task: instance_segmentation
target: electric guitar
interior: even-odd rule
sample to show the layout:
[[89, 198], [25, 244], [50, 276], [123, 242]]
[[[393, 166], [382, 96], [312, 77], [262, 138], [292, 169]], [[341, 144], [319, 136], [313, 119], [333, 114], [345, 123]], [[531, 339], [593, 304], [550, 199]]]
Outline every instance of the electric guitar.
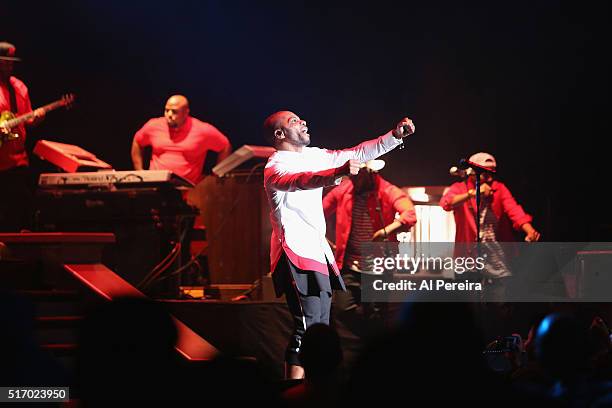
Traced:
[[[4, 142], [18, 139], [21, 135], [17, 132], [12, 131], [23, 123], [34, 118], [34, 109], [33, 111], [17, 116], [10, 111], [3, 111], [0, 115], [0, 148]], [[45, 112], [45, 114], [56, 109], [63, 107], [69, 108], [73, 103], [75, 98], [75, 94], [66, 94], [60, 99], [39, 108]]]

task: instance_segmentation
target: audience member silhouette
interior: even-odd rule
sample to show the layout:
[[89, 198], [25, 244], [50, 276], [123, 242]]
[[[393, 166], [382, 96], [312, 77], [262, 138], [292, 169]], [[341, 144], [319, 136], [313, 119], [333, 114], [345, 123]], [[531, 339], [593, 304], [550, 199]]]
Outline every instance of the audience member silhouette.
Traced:
[[475, 322], [472, 306], [465, 303], [441, 303], [415, 302], [406, 305], [396, 331], [373, 342], [367, 349], [353, 369], [347, 388], [347, 397], [349, 404], [362, 405], [366, 403], [375, 403], [380, 406], [391, 404], [399, 399], [406, 401], [426, 401], [428, 406], [435, 406], [445, 403], [451, 395], [454, 405], [488, 403], [495, 399], [489, 399], [491, 394], [502, 395], [494, 377], [489, 374], [482, 353], [484, 342], [480, 331]]

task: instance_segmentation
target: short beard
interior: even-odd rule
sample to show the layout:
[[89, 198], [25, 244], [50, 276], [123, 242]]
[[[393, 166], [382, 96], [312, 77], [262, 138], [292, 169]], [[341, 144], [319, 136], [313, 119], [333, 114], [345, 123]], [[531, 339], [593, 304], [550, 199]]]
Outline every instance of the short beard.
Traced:
[[306, 147], [310, 145], [310, 137], [307, 141], [297, 140], [288, 142], [291, 144], [297, 147]]

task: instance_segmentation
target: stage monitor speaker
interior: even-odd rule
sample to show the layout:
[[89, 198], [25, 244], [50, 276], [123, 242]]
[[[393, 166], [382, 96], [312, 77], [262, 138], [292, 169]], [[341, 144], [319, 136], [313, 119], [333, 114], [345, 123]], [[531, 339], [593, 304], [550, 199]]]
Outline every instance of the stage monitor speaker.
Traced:
[[212, 170], [215, 175], [222, 177], [242, 170], [250, 173], [255, 165], [264, 163], [275, 151], [275, 149], [271, 147], [265, 146], [243, 145], [220, 163], [215, 166]]

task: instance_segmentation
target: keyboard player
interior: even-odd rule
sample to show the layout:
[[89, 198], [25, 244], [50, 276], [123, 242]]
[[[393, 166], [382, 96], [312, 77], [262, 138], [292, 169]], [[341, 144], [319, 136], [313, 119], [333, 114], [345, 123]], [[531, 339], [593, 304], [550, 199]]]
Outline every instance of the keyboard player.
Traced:
[[171, 170], [176, 174], [190, 180], [195, 186], [203, 177], [203, 169], [206, 156], [209, 151], [217, 152], [217, 164], [231, 154], [231, 145], [227, 137], [212, 125], [190, 116], [189, 103], [186, 97], [181, 95], [174, 95], [167, 100], [164, 111], [164, 116], [151, 119], [134, 135], [131, 152], [133, 165], [136, 170], [143, 170], [143, 149], [149, 146], [153, 149], [149, 169], [154, 170]]
[[[186, 97], [182, 95], [173, 95], [167, 100], [164, 110], [164, 116], [151, 119], [135, 134], [132, 145], [131, 156], [135, 170], [143, 170], [143, 149], [151, 146], [152, 153], [149, 170], [169, 170], [197, 185], [202, 179], [205, 160], [209, 151], [217, 152], [217, 164], [229, 156], [232, 150], [231, 145], [227, 137], [213, 125], [199, 120], [190, 115], [189, 103]], [[186, 233], [183, 243], [182, 264], [190, 258], [190, 245], [193, 226], [193, 221], [189, 221], [189, 225], [185, 225]]]

